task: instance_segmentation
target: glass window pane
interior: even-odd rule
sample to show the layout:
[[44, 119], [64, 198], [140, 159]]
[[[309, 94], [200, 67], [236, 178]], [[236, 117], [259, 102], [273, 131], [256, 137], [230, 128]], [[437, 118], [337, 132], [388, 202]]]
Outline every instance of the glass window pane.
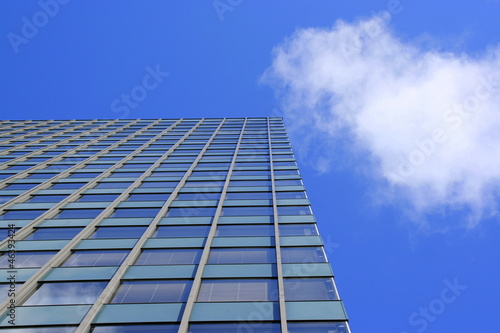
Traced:
[[233, 236], [270, 236], [274, 235], [274, 225], [219, 225], [217, 231], [216, 236], [220, 237]]
[[104, 209], [62, 209], [58, 215], [53, 218], [55, 218], [59, 219], [68, 218], [94, 218], [98, 216], [103, 210]]
[[276, 257], [275, 250], [271, 248], [215, 248], [211, 250], [209, 259], [208, 260], [208, 264], [241, 264], [264, 263], [276, 263]]
[[146, 217], [155, 217], [161, 209], [157, 208], [119, 208], [114, 210], [114, 213], [110, 216], [112, 217], [123, 218]]
[[167, 237], [165, 238], [172, 237], [207, 237], [211, 226], [159, 226], [154, 237], [158, 238]]
[[34, 203], [39, 202], [59, 202], [65, 199], [68, 195], [34, 195], [36, 196], [32, 196], [27, 202], [32, 202]]
[[174, 182], [160, 181], [154, 182], [148, 181], [150, 182], [144, 182], [139, 186], [142, 188], [175, 188], [178, 184], [178, 182]]
[[298, 263], [321, 262], [326, 262], [326, 256], [322, 247], [282, 247], [281, 250], [282, 263]]
[[127, 201], [166, 201], [170, 195], [171, 194], [165, 194], [161, 193], [163, 194], [132, 194], [128, 197]]
[[140, 238], [144, 232], [148, 228], [144, 226], [145, 227], [101, 227], [97, 228], [96, 232], [93, 234], [91, 238], [96, 239], [103, 239], [126, 238]]
[[[14, 264], [16, 268], [37, 268], [41, 267], [51, 259], [57, 252], [55, 251], [43, 251], [39, 252], [15, 252], [15, 260]], [[10, 258], [8, 253], [4, 253], [0, 258], [0, 268], [9, 268], [11, 263], [9, 260]]]
[[344, 322], [290, 322], [287, 324], [289, 333], [348, 333], [347, 324]]
[[276, 192], [276, 198], [279, 199], [302, 199], [307, 198], [306, 193], [303, 191], [298, 191], [294, 192]]
[[25, 240], [46, 240], [67, 239], [71, 239], [79, 233], [84, 228], [75, 228], [71, 227], [67, 228], [63, 227], [56, 228], [42, 228], [36, 229], [36, 231]]
[[120, 194], [86, 194], [81, 196], [78, 200], [78, 202], [111, 202], [115, 200], [119, 195]]
[[181, 208], [170, 208], [167, 213], [166, 217], [183, 217], [204, 216], [214, 216], [216, 211], [216, 207], [183, 207]]
[[90, 332], [95, 333], [177, 333], [179, 326], [174, 324], [170, 325], [129, 325], [123, 326], [125, 325], [115, 326], [97, 326]]
[[164, 281], [127, 281], [123, 282], [111, 303], [151, 303], [174, 302], [186, 302], [191, 286], [191, 281], [175, 280], [166, 280]]
[[280, 236], [301, 236], [318, 235], [317, 229], [315, 224], [280, 224], [279, 226], [279, 230]]
[[241, 333], [245, 332], [272, 333], [281, 333], [281, 328], [279, 323], [268, 323], [256, 322], [254, 323], [246, 321], [245, 322], [233, 323], [217, 323], [195, 324], [190, 325], [188, 333]]
[[108, 282], [65, 282], [61, 283], [43, 283], [37, 290], [23, 305], [52, 305], [75, 304], [93, 304], [104, 289]]
[[200, 249], [155, 249], [153, 250], [144, 250], [135, 265], [155, 265], [188, 264], [198, 264], [201, 256], [202, 250]]
[[310, 207], [311, 206], [278, 206], [278, 214], [281, 215], [311, 215], [312, 213]]
[[91, 250], [89, 251], [76, 251], [67, 259], [65, 263], [60, 266], [65, 267], [76, 267], [87, 266], [91, 267], [100, 266], [119, 266], [125, 259], [129, 252], [128, 250], [109, 250], [105, 251], [97, 250]]
[[47, 211], [45, 210], [11, 210], [13, 211], [8, 211], [2, 215], [0, 216], [0, 220], [6, 220], [13, 219], [11, 220], [28, 219], [35, 219]]
[[272, 199], [272, 192], [228, 192], [226, 196], [227, 201], [228, 200], [249, 200], [256, 199], [254, 200], [264, 199], [268, 199], [268, 200]]
[[50, 189], [77, 189], [82, 187], [85, 183], [56, 183], [51, 186]]
[[273, 216], [273, 207], [269, 206], [264, 206], [262, 207], [224, 207], [222, 211], [222, 216]]
[[102, 183], [98, 183], [94, 188], [99, 189], [121, 188], [127, 188], [133, 183], [131, 182], [100, 182]]
[[285, 299], [287, 301], [301, 301], [324, 300], [338, 300], [337, 295], [332, 278], [299, 278], [297, 279], [284, 279]]
[[221, 194], [218, 192], [214, 192], [216, 193], [180, 193], [176, 199], [177, 200], [187, 200], [196, 201], [213, 200], [217, 200], [219, 199]]
[[226, 279], [222, 280], [203, 280], [198, 297], [198, 302], [214, 302], [237, 301], [278, 301], [278, 296], [277, 281], [272, 279]]

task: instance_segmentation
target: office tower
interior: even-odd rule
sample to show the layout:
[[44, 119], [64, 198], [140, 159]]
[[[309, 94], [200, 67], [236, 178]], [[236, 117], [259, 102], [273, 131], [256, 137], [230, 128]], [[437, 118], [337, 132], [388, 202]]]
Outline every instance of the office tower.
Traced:
[[0, 284], [1, 308], [0, 325], [4, 331], [21, 333], [114, 332], [227, 332], [278, 332], [349, 333], [344, 308], [337, 293], [333, 278], [285, 129], [281, 118], [230, 118], [222, 119], [93, 120], [0, 121], [0, 186], [1, 278]]

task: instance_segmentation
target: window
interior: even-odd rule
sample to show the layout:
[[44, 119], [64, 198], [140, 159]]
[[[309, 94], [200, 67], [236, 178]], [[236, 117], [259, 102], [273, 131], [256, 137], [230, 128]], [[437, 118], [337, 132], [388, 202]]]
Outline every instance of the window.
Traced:
[[302, 199], [307, 198], [306, 193], [303, 191], [298, 191], [294, 192], [276, 192], [276, 198], [279, 199]]
[[119, 195], [120, 194], [83, 194], [78, 200], [78, 202], [111, 202], [115, 200]]
[[18, 184], [10, 184], [3, 188], [3, 190], [25, 190], [33, 188], [38, 185], [40, 184], [38, 183], [20, 183]]
[[91, 267], [100, 266], [119, 266], [125, 259], [129, 252], [128, 250], [108, 250], [104, 251], [100, 250], [93, 250], [85, 251], [81, 250], [79, 251], [75, 251], [65, 262], [61, 267], [76, 267], [87, 266]]
[[[57, 251], [42, 251], [38, 252], [17, 252], [15, 255], [15, 268], [37, 268], [41, 267], [51, 259], [51, 257], [57, 253]], [[5, 252], [0, 258], [0, 268], [9, 268], [10, 263], [9, 262], [9, 254]]]
[[182, 280], [165, 280], [163, 281], [127, 281], [123, 282], [111, 303], [151, 303], [174, 302], [186, 302], [191, 286], [192, 281]]
[[49, 188], [52, 189], [77, 189], [82, 187], [85, 183], [55, 183]]
[[317, 229], [315, 224], [280, 224], [279, 227], [280, 236], [303, 236], [318, 235]]
[[[214, 323], [190, 324], [188, 333], [240, 333], [248, 331], [249, 332], [254, 332], [253, 327], [255, 327], [255, 332], [262, 333], [281, 333], [281, 328], [279, 323], [267, 323], [257, 322], [253, 323], [249, 321], [234, 323]], [[311, 333], [316, 333], [314, 332], [308, 332]]]
[[60, 282], [56, 283], [43, 283], [37, 290], [23, 305], [55, 305], [78, 304], [94, 304], [97, 299], [107, 284], [107, 282]]
[[148, 227], [99, 227], [96, 231], [91, 238], [94, 239], [103, 239], [124, 238], [140, 238], [144, 232]]
[[216, 236], [220, 237], [233, 236], [270, 236], [274, 235], [274, 225], [261, 225], [256, 224], [256, 225], [218, 225]]
[[128, 197], [127, 201], [166, 201], [170, 195], [171, 194], [132, 194]]
[[213, 200], [217, 200], [219, 199], [221, 194], [218, 192], [212, 193], [208, 193], [204, 192], [202, 193], [181, 193], [177, 196], [176, 200], [185, 200], [198, 201]]
[[242, 264], [265, 263], [276, 263], [276, 254], [274, 249], [270, 248], [215, 248], [211, 250], [210, 255], [208, 262], [210, 264]]
[[57, 175], [56, 173], [33, 173], [35, 174], [31, 174], [27, 177], [25, 178], [34, 179], [46, 179], [51, 178]]
[[178, 171], [156, 171], [151, 174], [151, 177], [180, 177], [184, 175], [185, 173], [186, 172]]
[[246, 187], [251, 186], [260, 186], [271, 187], [271, 181], [264, 180], [260, 180], [246, 181], [247, 180], [239, 181], [241, 180], [235, 181], [234, 180], [230, 182], [230, 186], [242, 186]]
[[143, 173], [141, 172], [114, 172], [108, 177], [119, 178], [136, 178], [140, 177]]
[[192, 264], [198, 264], [202, 253], [202, 249], [155, 249], [153, 250], [144, 250], [135, 264], [136, 265], [159, 265]]
[[82, 173], [74, 173], [68, 176], [68, 178], [94, 178], [100, 175], [100, 173], [80, 172]]
[[302, 185], [302, 181], [299, 179], [293, 179], [289, 180], [275, 180], [276, 187], [277, 186], [298, 186]]
[[225, 279], [221, 280], [206, 280], [202, 281], [197, 302], [205, 302], [248, 301], [278, 301], [278, 292], [277, 281], [273, 279]]
[[94, 218], [98, 216], [103, 210], [104, 209], [62, 209], [58, 215], [53, 218], [59, 219], [70, 218]]
[[149, 325], [126, 325], [114, 326], [116, 325], [110, 326], [95, 326], [91, 333], [153, 333], [177, 333], [178, 331], [179, 325], [168, 324], [164, 325]]
[[60, 227], [56, 228], [42, 228], [36, 229], [36, 231], [25, 240], [48, 240], [67, 239], [71, 239], [79, 233], [84, 228], [73, 228]]
[[224, 185], [224, 181], [189, 181], [185, 183], [184, 187], [221, 187]]
[[269, 216], [273, 216], [273, 207], [269, 206], [265, 206], [261, 207], [224, 207], [222, 211], [222, 216], [256, 216], [260, 215]]
[[311, 212], [310, 206], [278, 206], [278, 214], [281, 215], [312, 215], [312, 210]]
[[59, 202], [63, 200], [68, 196], [66, 195], [34, 195], [36, 196], [32, 196], [27, 202], [34, 203], [39, 203], [43, 202], [50, 203]]
[[287, 301], [302, 301], [325, 300], [337, 300], [338, 298], [332, 278], [295, 278], [293, 279], [284, 279], [285, 299]]
[[154, 237], [159, 238], [182, 237], [205, 237], [209, 234], [210, 226], [159, 226]]
[[11, 332], [18, 333], [74, 333], [76, 329], [76, 326], [63, 326], [65, 327], [60, 326], [54, 327], [56, 326], [43, 326], [45, 327], [30, 328], [26, 328], [12, 329]]
[[149, 181], [150, 182], [144, 182], [139, 186], [142, 188], [175, 188], [178, 184], [178, 182], [174, 182], [160, 181], [153, 182]]
[[288, 325], [288, 332], [291, 333], [348, 333], [347, 326], [346, 322], [288, 322], [287, 327]]
[[160, 210], [160, 208], [117, 208], [111, 216], [111, 217], [120, 218], [125, 218], [146, 217], [155, 217], [158, 213]]
[[122, 188], [127, 188], [133, 183], [131, 182], [100, 182], [102, 183], [98, 183], [94, 188], [99, 189], [103, 189]]
[[204, 207], [206, 208], [200, 207], [181, 207], [179, 208], [170, 208], [166, 216], [169, 217], [182, 217], [205, 216], [214, 216], [214, 215], [216, 211], [216, 207]]
[[13, 210], [5, 212], [3, 215], [0, 216], [0, 220], [14, 220], [31, 219], [35, 219], [47, 211], [45, 210]]
[[265, 199], [271, 200], [272, 198], [272, 192], [228, 192], [226, 196], [226, 200], [267, 200]]
[[326, 256], [322, 247], [282, 247], [281, 250], [282, 263], [303, 263], [326, 262]]

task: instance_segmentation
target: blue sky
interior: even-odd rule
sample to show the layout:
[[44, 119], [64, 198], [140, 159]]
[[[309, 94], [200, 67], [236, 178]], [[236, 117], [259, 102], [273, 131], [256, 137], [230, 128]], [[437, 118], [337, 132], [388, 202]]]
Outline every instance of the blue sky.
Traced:
[[1, 119], [138, 118], [285, 116], [305, 182], [350, 319], [353, 332], [495, 332], [500, 323], [498, 289], [499, 236], [498, 199], [499, 179], [500, 88], [495, 85], [500, 63], [499, 0], [453, 1], [408, 0], [394, 1], [250, 1], [246, 0], [196, 1], [24, 1], [1, 1], [0, 6], [0, 92]]

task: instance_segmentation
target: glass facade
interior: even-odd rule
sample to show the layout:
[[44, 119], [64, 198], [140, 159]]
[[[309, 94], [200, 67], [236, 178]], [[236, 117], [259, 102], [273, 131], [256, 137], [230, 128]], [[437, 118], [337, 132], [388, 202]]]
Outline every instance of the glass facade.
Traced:
[[335, 285], [333, 275], [282, 119], [264, 118], [97, 120], [0, 121], [0, 303], [0, 330], [7, 332], [63, 332], [67, 333], [138, 332], [283, 332], [350, 333], [346, 314]]

